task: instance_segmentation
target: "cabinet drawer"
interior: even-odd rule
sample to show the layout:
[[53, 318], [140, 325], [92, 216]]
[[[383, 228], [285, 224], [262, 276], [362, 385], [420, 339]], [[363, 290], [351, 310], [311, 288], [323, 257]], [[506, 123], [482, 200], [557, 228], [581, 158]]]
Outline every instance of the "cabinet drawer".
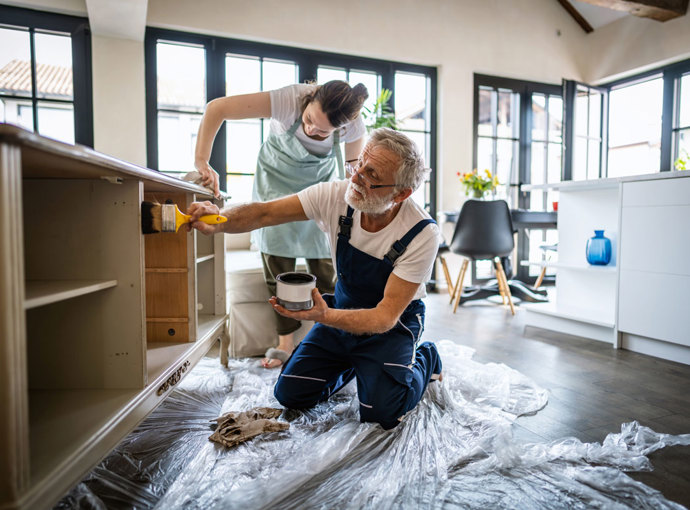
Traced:
[[634, 206], [657, 206], [690, 205], [690, 176], [686, 177], [671, 178], [649, 181], [628, 182], [623, 184], [622, 204], [624, 208]]
[[690, 346], [690, 315], [687, 311], [687, 297], [690, 286], [690, 276], [667, 275], [656, 273], [633, 271], [621, 269], [619, 293], [618, 327], [620, 331], [683, 345]]

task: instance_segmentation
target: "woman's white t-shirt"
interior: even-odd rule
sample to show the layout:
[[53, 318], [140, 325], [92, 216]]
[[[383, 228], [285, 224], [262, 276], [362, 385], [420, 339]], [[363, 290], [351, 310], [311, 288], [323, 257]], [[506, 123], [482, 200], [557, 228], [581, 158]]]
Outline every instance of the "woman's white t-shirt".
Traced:
[[[271, 101], [271, 118], [270, 131], [275, 134], [284, 134], [302, 114], [301, 101], [303, 97], [314, 90], [318, 85], [302, 84], [296, 84], [277, 89], [269, 92]], [[333, 144], [333, 133], [324, 140], [315, 140], [307, 136], [301, 124], [295, 132], [296, 137], [307, 150], [314, 155], [325, 156], [331, 151]], [[354, 121], [350, 121], [339, 129], [340, 141], [346, 143], [355, 141], [365, 135], [366, 131], [361, 115]]]
[[[347, 205], [344, 199], [349, 180], [317, 183], [297, 193], [307, 217], [315, 221], [321, 230], [326, 233], [330, 241], [333, 264], [337, 268], [336, 251], [339, 228], [339, 217], [347, 213]], [[420, 220], [430, 218], [429, 214], [409, 197], [402, 204], [397, 214], [391, 223], [378, 232], [368, 232], [361, 228], [361, 211], [354, 210], [350, 242], [352, 246], [380, 260], [387, 254], [394, 242], [401, 239]], [[409, 282], [420, 284], [414, 299], [426, 297], [425, 284], [430, 278], [441, 239], [439, 227], [433, 223], [427, 225], [415, 236], [401, 256], [395, 261], [393, 273], [400, 278]]]

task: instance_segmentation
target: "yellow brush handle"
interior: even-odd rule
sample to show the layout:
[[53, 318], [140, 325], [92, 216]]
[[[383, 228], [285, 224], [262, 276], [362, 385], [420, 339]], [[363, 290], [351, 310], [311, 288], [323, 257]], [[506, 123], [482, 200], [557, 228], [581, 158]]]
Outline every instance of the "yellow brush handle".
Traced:
[[211, 225], [223, 223], [227, 221], [227, 217], [220, 215], [206, 215], [199, 218], [201, 222]]

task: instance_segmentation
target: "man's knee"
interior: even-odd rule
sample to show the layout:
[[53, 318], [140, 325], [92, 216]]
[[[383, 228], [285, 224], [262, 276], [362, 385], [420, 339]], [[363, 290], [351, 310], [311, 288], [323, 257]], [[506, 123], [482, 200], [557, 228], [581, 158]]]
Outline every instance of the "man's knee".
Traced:
[[290, 409], [304, 409], [313, 407], [318, 401], [320, 395], [320, 391], [310, 390], [307, 388], [304, 382], [300, 381], [295, 382], [285, 377], [281, 374], [274, 388], [274, 396], [283, 407]]

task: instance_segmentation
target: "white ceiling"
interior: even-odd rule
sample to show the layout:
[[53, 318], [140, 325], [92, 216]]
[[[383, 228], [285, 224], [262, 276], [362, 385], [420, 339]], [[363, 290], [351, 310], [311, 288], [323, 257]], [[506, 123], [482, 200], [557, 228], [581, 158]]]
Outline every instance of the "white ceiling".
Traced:
[[570, 0], [570, 2], [575, 9], [580, 13], [593, 29], [597, 29], [615, 21], [628, 15], [626, 12], [618, 11], [594, 5], [578, 0]]

